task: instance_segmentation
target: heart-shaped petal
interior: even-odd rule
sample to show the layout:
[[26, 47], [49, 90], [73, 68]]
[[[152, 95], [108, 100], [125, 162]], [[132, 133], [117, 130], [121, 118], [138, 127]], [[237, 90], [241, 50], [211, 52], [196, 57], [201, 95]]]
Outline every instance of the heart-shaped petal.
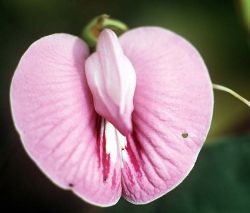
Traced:
[[211, 81], [209, 77], [207, 69], [201, 57], [194, 47], [183, 38], [167, 30], [156, 27], [142, 27], [140, 28], [131, 30], [121, 36], [120, 41], [124, 52], [131, 62], [136, 72], [137, 84], [134, 99], [133, 124], [133, 133], [127, 137], [128, 142], [127, 147], [123, 152], [124, 166], [122, 170], [122, 178], [123, 194], [125, 198], [131, 202], [139, 204], [147, 203], [163, 195], [178, 185], [188, 174], [192, 168], [196, 160], [198, 154], [206, 138], [211, 122], [213, 107], [213, 94]]
[[21, 137], [24, 147], [31, 157], [47, 176], [62, 188], [71, 189], [82, 198], [90, 203], [102, 206], [106, 206], [115, 204], [121, 196], [119, 151], [116, 156], [116, 151], [114, 147], [111, 155], [110, 144], [116, 144], [115, 138], [109, 137], [109, 143], [106, 142], [107, 135], [113, 135], [114, 130], [111, 125], [106, 125], [102, 118], [97, 115], [94, 109], [91, 94], [89, 90], [84, 72], [85, 59], [88, 55], [88, 50], [86, 44], [80, 39], [74, 36], [63, 34], [56, 34], [44, 37], [32, 44], [22, 57], [19, 63], [12, 81], [11, 90], [11, 103], [13, 116], [16, 127]]

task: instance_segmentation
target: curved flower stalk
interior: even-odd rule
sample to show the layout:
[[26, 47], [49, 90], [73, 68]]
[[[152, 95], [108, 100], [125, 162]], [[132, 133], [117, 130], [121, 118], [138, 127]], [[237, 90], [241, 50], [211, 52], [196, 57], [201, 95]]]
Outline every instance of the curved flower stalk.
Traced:
[[96, 52], [90, 55], [86, 43], [79, 38], [68, 34], [55, 34], [41, 38], [30, 46], [21, 59], [16, 69], [11, 86], [11, 104], [14, 121], [24, 146], [26, 150], [41, 170], [57, 185], [65, 189], [69, 189], [86, 201], [99, 206], [110, 206], [115, 204], [121, 196], [134, 204], [144, 204], [154, 200], [170, 191], [183, 181], [193, 167], [199, 152], [206, 138], [211, 122], [213, 107], [213, 93], [212, 84], [206, 67], [200, 55], [194, 47], [180, 36], [168, 30], [158, 27], [141, 27], [130, 30], [118, 38], [111, 30], [103, 30], [98, 38]]

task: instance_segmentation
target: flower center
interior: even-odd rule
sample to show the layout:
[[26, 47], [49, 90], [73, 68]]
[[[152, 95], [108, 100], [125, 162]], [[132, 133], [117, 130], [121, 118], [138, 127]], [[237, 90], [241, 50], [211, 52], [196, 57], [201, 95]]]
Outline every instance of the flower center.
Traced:
[[131, 115], [134, 108], [133, 103], [133, 99], [136, 83], [136, 76], [135, 71], [130, 61], [124, 54], [117, 37], [113, 31], [106, 29], [100, 33], [100, 35], [98, 39], [96, 52], [94, 53], [87, 59], [85, 67], [87, 80], [88, 84], [93, 96], [94, 106], [97, 113], [98, 113], [112, 124], [125, 136], [129, 134], [132, 130], [132, 126]]

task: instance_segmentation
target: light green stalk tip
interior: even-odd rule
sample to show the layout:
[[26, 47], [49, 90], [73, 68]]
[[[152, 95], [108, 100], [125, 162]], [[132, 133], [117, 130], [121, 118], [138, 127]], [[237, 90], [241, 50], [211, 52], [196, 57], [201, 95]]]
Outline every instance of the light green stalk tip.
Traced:
[[128, 30], [128, 29], [127, 25], [120, 21], [115, 19], [111, 19], [109, 15], [105, 14], [102, 14], [92, 19], [86, 26], [83, 30], [82, 32], [82, 36], [86, 43], [91, 47], [95, 47], [97, 40], [98, 37], [101, 31], [107, 28], [113, 30], [118, 36], [124, 32]]
[[250, 101], [249, 101], [237, 93], [231, 89], [221, 85], [215, 84], [213, 84], [213, 88], [219, 90], [230, 94], [241, 101], [241, 102], [245, 103], [249, 108], [250, 106]]

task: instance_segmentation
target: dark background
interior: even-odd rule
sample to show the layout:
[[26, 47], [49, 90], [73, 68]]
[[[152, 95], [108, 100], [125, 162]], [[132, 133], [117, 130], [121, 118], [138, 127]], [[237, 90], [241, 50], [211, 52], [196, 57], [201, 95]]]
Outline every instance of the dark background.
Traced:
[[216, 212], [250, 212], [250, 109], [232, 97], [219, 91], [215, 91], [215, 106], [212, 126], [206, 143], [200, 154], [196, 165], [190, 174], [180, 186], [162, 198], [147, 205], [141, 206], [136, 206], [122, 200], [114, 207], [106, 208], [98, 208], [87, 204], [71, 193], [60, 189], [50, 182], [31, 161], [23, 149], [18, 135], [14, 128], [10, 113], [9, 98], [9, 89], [12, 76], [20, 58], [29, 45], [40, 37], [57, 32], [62, 32], [79, 35], [83, 27], [90, 19], [99, 14], [106, 13], [128, 24], [130, 28], [146, 25], [155, 25], [167, 28], [185, 37], [199, 50], [207, 65], [213, 82], [225, 85], [235, 90], [250, 100], [250, 18], [250, 5], [249, 0], [236, 1], [224, 0], [177, 1], [157, 0], [129, 0], [125, 1], [87, 0], [0, 0], [0, 108], [0, 212], [72, 212], [134, 212], [201, 212], [205, 213]]

